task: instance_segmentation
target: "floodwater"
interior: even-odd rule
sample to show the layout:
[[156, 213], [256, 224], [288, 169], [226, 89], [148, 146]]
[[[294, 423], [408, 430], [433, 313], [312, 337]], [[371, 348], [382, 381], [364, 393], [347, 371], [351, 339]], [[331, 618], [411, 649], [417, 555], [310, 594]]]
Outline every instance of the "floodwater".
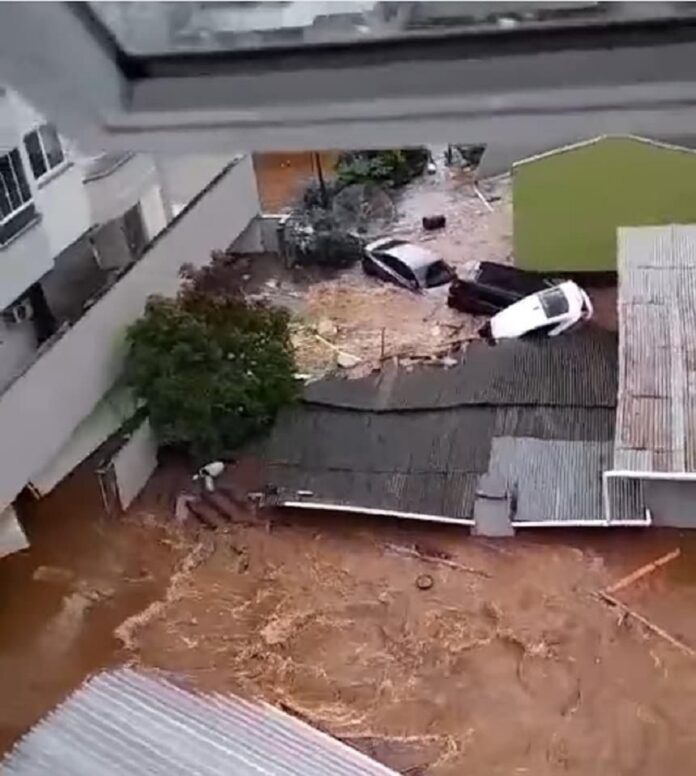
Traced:
[[[620, 593], [625, 602], [680, 639], [696, 646], [696, 535], [671, 531], [536, 531], [503, 541], [477, 539], [456, 528], [333, 514], [269, 513], [269, 526], [232, 526], [227, 534], [171, 527], [174, 498], [191, 476], [184, 465], [171, 461], [160, 467], [126, 520], [103, 517], [97, 487], [82, 470], [41, 503], [22, 506], [33, 549], [0, 563], [0, 742], [4, 749], [93, 671], [125, 661], [181, 672], [205, 689], [232, 690], [278, 703], [402, 771], [432, 776], [455, 776], [462, 773], [511, 774], [691, 774], [696, 748], [689, 721], [696, 713], [696, 663], [629, 619], [625, 621], [594, 597], [594, 592], [643, 564], [679, 546], [682, 557]], [[403, 556], [398, 549], [413, 547], [426, 554], [445, 556], [474, 572]], [[432, 576], [432, 588], [420, 591], [414, 582], [421, 573]]]
[[[282, 212], [298, 200], [306, 183], [317, 180], [317, 172], [315, 164], [315, 154], [311, 152], [275, 152], [271, 153], [254, 153], [254, 167], [262, 208], [265, 212], [274, 213]], [[321, 168], [326, 180], [330, 178], [338, 152], [330, 151], [319, 152]]]
[[164, 595], [177, 556], [169, 540], [159, 529], [108, 518], [103, 513], [98, 485], [85, 466], [81, 468], [48, 497], [38, 502], [23, 498], [19, 511], [31, 545], [30, 549], [0, 560], [0, 750], [9, 749], [12, 742], [92, 672], [127, 658], [113, 630], [125, 619]]

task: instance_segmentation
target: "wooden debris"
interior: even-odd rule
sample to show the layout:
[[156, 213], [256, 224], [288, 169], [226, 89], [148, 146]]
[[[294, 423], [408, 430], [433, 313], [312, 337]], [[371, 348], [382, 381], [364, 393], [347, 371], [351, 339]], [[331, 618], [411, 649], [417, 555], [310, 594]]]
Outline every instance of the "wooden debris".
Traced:
[[390, 544], [386, 544], [384, 549], [395, 554], [449, 567], [461, 571], [473, 574], [487, 578], [492, 578], [488, 572], [461, 564], [450, 559], [422, 553], [412, 547]]
[[645, 565], [625, 576], [612, 585], [605, 589], [605, 593], [612, 594], [627, 587], [640, 579], [679, 557], [680, 555], [680, 549], [678, 548]]
[[622, 613], [635, 619], [649, 630], [692, 658], [696, 658], [696, 651], [686, 644], [673, 636], [663, 629], [655, 624], [639, 613], [630, 608], [606, 591], [599, 591], [597, 595], [601, 600], [610, 605], [619, 609]]

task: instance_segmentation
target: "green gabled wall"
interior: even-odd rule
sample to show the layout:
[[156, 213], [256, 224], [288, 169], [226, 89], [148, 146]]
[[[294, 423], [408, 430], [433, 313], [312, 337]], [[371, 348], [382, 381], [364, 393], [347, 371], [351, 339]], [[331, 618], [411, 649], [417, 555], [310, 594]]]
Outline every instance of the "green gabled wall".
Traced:
[[661, 146], [637, 139], [608, 137], [587, 144], [517, 164], [513, 169], [514, 249], [516, 266], [536, 271], [580, 272], [616, 270], [616, 229], [620, 226], [658, 225], [696, 222], [696, 152]]

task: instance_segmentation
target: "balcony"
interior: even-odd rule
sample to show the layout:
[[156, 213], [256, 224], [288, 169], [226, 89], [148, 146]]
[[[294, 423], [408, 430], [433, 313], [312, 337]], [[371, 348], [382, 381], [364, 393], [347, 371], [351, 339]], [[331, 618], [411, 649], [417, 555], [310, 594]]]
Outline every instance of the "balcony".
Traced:
[[90, 209], [90, 220], [92, 224], [106, 223], [120, 216], [140, 200], [148, 196], [158, 185], [156, 169], [152, 158], [142, 154], [115, 154], [111, 153], [88, 159], [82, 161], [84, 187], [88, 198]]
[[79, 424], [92, 413], [122, 373], [125, 353], [125, 333], [128, 326], [141, 315], [147, 298], [153, 294], [175, 295], [179, 285], [178, 270], [185, 261], [200, 266], [208, 262], [211, 250], [227, 248], [236, 240], [260, 211], [251, 158], [240, 157], [229, 165], [203, 189], [147, 247], [141, 258], [120, 272], [76, 322], [58, 333], [42, 345], [34, 360], [0, 395], [0, 461], [0, 511], [10, 504], [31, 479], [45, 470], [68, 442]]

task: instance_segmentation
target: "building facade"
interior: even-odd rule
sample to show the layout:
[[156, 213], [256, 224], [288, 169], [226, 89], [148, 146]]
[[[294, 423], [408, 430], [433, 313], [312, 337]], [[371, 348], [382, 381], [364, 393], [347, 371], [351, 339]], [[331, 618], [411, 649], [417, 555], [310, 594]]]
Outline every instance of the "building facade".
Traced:
[[41, 497], [116, 431], [138, 409], [121, 382], [127, 326], [140, 316], [150, 294], [176, 294], [182, 263], [206, 264], [212, 250], [225, 249], [241, 238], [246, 249], [253, 246], [259, 203], [250, 157], [183, 156], [160, 159], [133, 153], [86, 157], [15, 92], [4, 88], [0, 94], [0, 461], [0, 523], [15, 520], [10, 506], [25, 486]]

